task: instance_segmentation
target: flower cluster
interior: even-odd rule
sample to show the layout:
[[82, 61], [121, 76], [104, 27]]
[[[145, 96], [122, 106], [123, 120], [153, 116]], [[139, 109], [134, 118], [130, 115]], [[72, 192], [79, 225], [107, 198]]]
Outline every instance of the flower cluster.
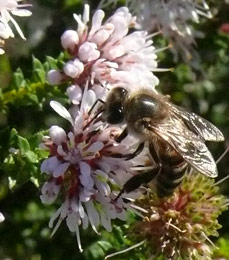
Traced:
[[131, 87], [132, 89], [141, 86], [153, 89], [159, 82], [158, 78], [152, 73], [159, 70], [157, 60], [157, 51], [152, 44], [152, 36], [148, 35], [146, 31], [135, 31], [130, 33], [128, 30], [136, 25], [135, 18], [131, 16], [127, 7], [120, 7], [110, 18], [103, 22], [105, 14], [102, 10], [97, 10], [93, 15], [90, 29], [87, 25], [89, 21], [89, 6], [85, 5], [84, 13], [82, 17], [74, 13], [74, 17], [78, 24], [78, 30], [68, 30], [64, 32], [61, 38], [61, 43], [63, 47], [70, 55], [71, 59], [66, 62], [61, 70], [51, 70], [48, 75], [48, 79], [51, 84], [58, 84], [64, 81], [70, 81], [75, 88], [81, 88], [88, 80], [92, 85], [97, 84], [111, 87], [117, 85], [127, 88]]
[[131, 151], [130, 148], [122, 144], [117, 145], [113, 138], [120, 133], [120, 129], [107, 126], [101, 122], [94, 123], [90, 123], [89, 109], [96, 100], [95, 93], [91, 90], [85, 90], [83, 98], [81, 102], [80, 109], [76, 111], [74, 117], [59, 103], [52, 101], [51, 105], [53, 109], [71, 123], [73, 129], [67, 133], [60, 126], [52, 126], [50, 129], [50, 137], [45, 137], [42, 144], [43, 148], [48, 149], [51, 156], [43, 162], [41, 166], [41, 171], [47, 173], [48, 177], [48, 181], [43, 184], [41, 199], [43, 203], [50, 204], [54, 202], [57, 198], [62, 198], [62, 205], [53, 216], [50, 221], [50, 227], [53, 227], [54, 220], [59, 219], [53, 232], [57, 229], [61, 222], [65, 219], [68, 227], [71, 232], [76, 232], [79, 249], [82, 250], [79, 232], [79, 225], [86, 229], [90, 224], [95, 232], [97, 232], [97, 226], [102, 225], [106, 230], [111, 231], [111, 220], [117, 218], [123, 220], [126, 218], [126, 210], [131, 206], [127, 202], [128, 196], [124, 202], [122, 196], [117, 200], [116, 198], [126, 180], [132, 176], [131, 166], [133, 166], [133, 162], [125, 161], [121, 156]]
[[[166, 1], [162, 0], [143, 0], [145, 1], [137, 0], [133, 1], [126, 1], [126, 3], [132, 12], [136, 14], [139, 20], [140, 26], [145, 30], [150, 31], [161, 30], [164, 36], [168, 38], [170, 42], [172, 42], [175, 48], [171, 48], [175, 55], [175, 59], [180, 51], [185, 60], [190, 60], [194, 51], [193, 46], [195, 43], [195, 37], [202, 37], [203, 33], [196, 31], [191, 24], [195, 23], [199, 23], [200, 17], [213, 18], [208, 5], [205, 0], [170, 0]], [[100, 5], [104, 6], [115, 1], [112, 0], [110, 1], [102, 1]]]
[[186, 176], [182, 184], [169, 199], [159, 199], [153, 191], [148, 191], [147, 195], [138, 201], [138, 205], [146, 209], [148, 213], [144, 220], [136, 223], [133, 227], [131, 233], [138, 240], [146, 240], [148, 246], [151, 254], [156, 256], [162, 254], [167, 259], [176, 259], [180, 258], [190, 260], [195, 260], [199, 259], [206, 260], [211, 260], [212, 248], [213, 244], [208, 237], [211, 236], [219, 236], [217, 231], [221, 226], [217, 220], [218, 216], [227, 209], [228, 201], [223, 195], [219, 195], [219, 189], [215, 184], [213, 180], [199, 174], [193, 173]]
[[26, 40], [25, 39], [24, 35], [19, 26], [15, 20], [12, 16], [12, 15], [19, 16], [30, 16], [32, 13], [28, 10], [23, 8], [31, 6], [30, 4], [20, 4], [21, 0], [1, 0], [0, 5], [0, 54], [4, 54], [4, 50], [1, 48], [4, 44], [4, 40], [15, 37], [14, 36], [14, 34], [9, 24], [10, 23], [12, 23], [15, 28], [22, 39]]
[[[149, 161], [148, 157], [143, 153], [130, 162], [125, 160], [124, 156], [136, 150], [138, 142], [135, 138], [128, 137], [119, 145], [114, 139], [122, 132], [122, 126], [115, 127], [109, 126], [98, 118], [92, 121], [93, 113], [91, 109], [98, 98], [105, 100], [108, 90], [117, 85], [127, 88], [130, 86], [134, 89], [140, 86], [139, 85], [153, 89], [158, 84], [158, 80], [152, 71], [157, 70], [156, 52], [151, 40], [145, 31], [136, 31], [128, 34], [130, 28], [135, 25], [135, 19], [131, 15], [126, 7], [120, 8], [108, 19], [103, 23], [104, 14], [103, 10], [97, 10], [93, 16], [90, 29], [87, 25], [89, 21], [89, 6], [85, 5], [83, 16], [73, 15], [78, 24], [77, 31], [69, 30], [64, 33], [61, 38], [62, 47], [69, 53], [71, 60], [65, 62], [62, 70], [53, 70], [48, 73], [48, 81], [54, 85], [64, 81], [70, 81], [70, 85], [67, 89], [67, 94], [72, 105], [69, 112], [57, 102], [50, 102], [53, 109], [71, 123], [72, 130], [67, 133], [61, 128], [53, 125], [50, 130], [50, 136], [44, 139], [42, 146], [49, 150], [50, 157], [42, 163], [41, 170], [49, 175], [48, 181], [43, 185], [41, 199], [43, 203], [52, 203], [62, 195], [63, 204], [50, 221], [50, 227], [53, 227], [53, 222], [59, 217], [54, 232], [64, 218], [71, 232], [76, 232], [79, 247], [82, 251], [79, 233], [79, 227], [87, 228], [90, 224], [96, 233], [99, 225], [104, 226], [107, 230], [111, 231], [111, 219], [126, 219], [126, 210], [131, 207], [130, 200], [138, 193], [124, 195], [117, 197], [126, 181], [136, 173], [133, 169], [137, 165], [144, 165], [144, 160]], [[125, 140], [132, 138], [131, 142]]]

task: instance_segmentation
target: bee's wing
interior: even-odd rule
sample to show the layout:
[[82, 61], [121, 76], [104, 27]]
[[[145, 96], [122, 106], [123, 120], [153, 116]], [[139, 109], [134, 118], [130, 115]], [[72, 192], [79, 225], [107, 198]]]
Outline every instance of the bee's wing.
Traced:
[[149, 126], [150, 130], [156, 134], [160, 138], [167, 142], [172, 148], [176, 150], [179, 155], [186, 161], [195, 169], [205, 175], [209, 177], [214, 178], [218, 175], [216, 164], [210, 152], [205, 144], [202, 139], [189, 130], [180, 119], [175, 116], [170, 116], [169, 120], [164, 123], [154, 126], [153, 125]]
[[224, 137], [220, 130], [211, 123], [210, 122], [194, 113], [186, 111], [186, 110], [170, 103], [166, 103], [169, 105], [171, 111], [181, 118], [191, 131], [195, 133], [205, 140], [208, 141], [224, 141]]

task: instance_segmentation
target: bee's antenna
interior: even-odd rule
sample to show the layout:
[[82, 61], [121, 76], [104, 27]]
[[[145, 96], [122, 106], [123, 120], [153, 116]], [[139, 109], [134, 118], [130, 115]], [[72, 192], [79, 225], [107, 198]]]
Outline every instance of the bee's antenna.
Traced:
[[103, 84], [103, 83], [100, 82], [100, 85], [105, 89], [106, 89], [110, 90], [111, 89], [107, 87], [109, 86]]
[[104, 110], [100, 110], [99, 112], [94, 115], [96, 116], [93, 116], [91, 120], [90, 119], [88, 123], [87, 121], [87, 123], [83, 128], [84, 131], [97, 117], [98, 119], [98, 117], [103, 111]]
[[105, 102], [103, 100], [99, 99], [97, 99], [92, 106], [89, 111], [88, 114], [90, 116], [95, 107], [99, 104], [97, 103], [101, 103], [102, 105], [103, 106], [99, 108], [97, 113], [91, 118], [83, 128], [84, 131], [97, 117], [98, 119], [98, 117], [104, 110], [104, 106]]

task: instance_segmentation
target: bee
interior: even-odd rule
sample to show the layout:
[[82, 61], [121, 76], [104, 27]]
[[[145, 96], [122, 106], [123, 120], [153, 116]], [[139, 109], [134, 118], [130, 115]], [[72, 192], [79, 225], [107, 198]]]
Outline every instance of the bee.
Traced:
[[205, 144], [205, 141], [223, 141], [224, 137], [220, 130], [208, 121], [197, 115], [171, 103], [168, 97], [155, 92], [143, 89], [137, 92], [131, 93], [121, 87], [116, 87], [110, 91], [106, 100], [103, 105], [103, 109], [100, 111], [102, 119], [111, 124], [118, 124], [125, 123], [126, 127], [117, 139], [119, 143], [130, 133], [134, 134], [140, 140], [140, 144], [134, 153], [124, 156], [128, 160], [138, 155], [143, 149], [147, 142], [149, 151], [155, 166], [151, 171], [144, 171], [132, 177], [125, 183], [121, 192], [118, 197], [124, 192], [130, 192], [138, 188], [143, 184], [146, 184], [154, 179], [155, 183], [156, 191], [159, 197], [165, 197], [171, 195], [180, 184], [186, 172], [192, 168], [206, 176], [213, 178], [218, 176], [216, 164], [210, 152]]

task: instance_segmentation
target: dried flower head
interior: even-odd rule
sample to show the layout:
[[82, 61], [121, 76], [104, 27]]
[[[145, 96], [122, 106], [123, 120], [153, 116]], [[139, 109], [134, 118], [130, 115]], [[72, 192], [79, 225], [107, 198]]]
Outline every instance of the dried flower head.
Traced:
[[171, 197], [162, 199], [158, 198], [153, 191], [149, 190], [147, 194], [143, 198], [138, 200], [137, 204], [148, 211], [148, 213], [144, 220], [135, 223], [131, 231], [131, 236], [135, 236], [136, 240], [146, 240], [147, 246], [151, 255], [162, 255], [167, 259], [177, 259], [198, 260], [196, 259], [208, 260], [212, 259], [211, 257], [213, 244], [208, 236], [218, 236], [217, 230], [221, 227], [217, 219], [222, 212], [227, 209], [228, 201], [223, 195], [219, 195], [219, 188], [215, 185], [213, 180], [199, 174], [193, 173], [185, 176], [182, 184]]
[[103, 22], [105, 14], [102, 10], [97, 10], [92, 17], [91, 26], [88, 26], [89, 20], [89, 6], [85, 5], [83, 16], [74, 14], [74, 18], [78, 24], [78, 30], [66, 30], [61, 37], [61, 43], [64, 49], [69, 53], [71, 58], [64, 65], [62, 70], [51, 70], [48, 75], [48, 79], [51, 84], [56, 84], [68, 80], [77, 88], [83, 86], [88, 80], [90, 84], [110, 85], [110, 87], [117, 84], [126, 87], [134, 88], [140, 85], [152, 89], [159, 83], [158, 78], [152, 73], [159, 70], [157, 60], [157, 51], [153, 45], [152, 36], [148, 35], [146, 31], [137, 31], [131, 32], [128, 30], [136, 25], [135, 18], [130, 13], [127, 7], [121, 7], [109, 18]]
[[[19, 2], [23, 1], [21, 0], [1, 0], [0, 3], [0, 47], [3, 47], [4, 43], [4, 40], [14, 36], [14, 34], [9, 24], [10, 23], [12, 23], [15, 28], [22, 39], [26, 40], [25, 39], [24, 35], [20, 28], [18, 24], [14, 19], [12, 15], [23, 17], [21, 16], [30, 16], [32, 13], [28, 10], [23, 8], [31, 6], [30, 4], [20, 4]], [[0, 48], [0, 54], [4, 54], [4, 49]]]

